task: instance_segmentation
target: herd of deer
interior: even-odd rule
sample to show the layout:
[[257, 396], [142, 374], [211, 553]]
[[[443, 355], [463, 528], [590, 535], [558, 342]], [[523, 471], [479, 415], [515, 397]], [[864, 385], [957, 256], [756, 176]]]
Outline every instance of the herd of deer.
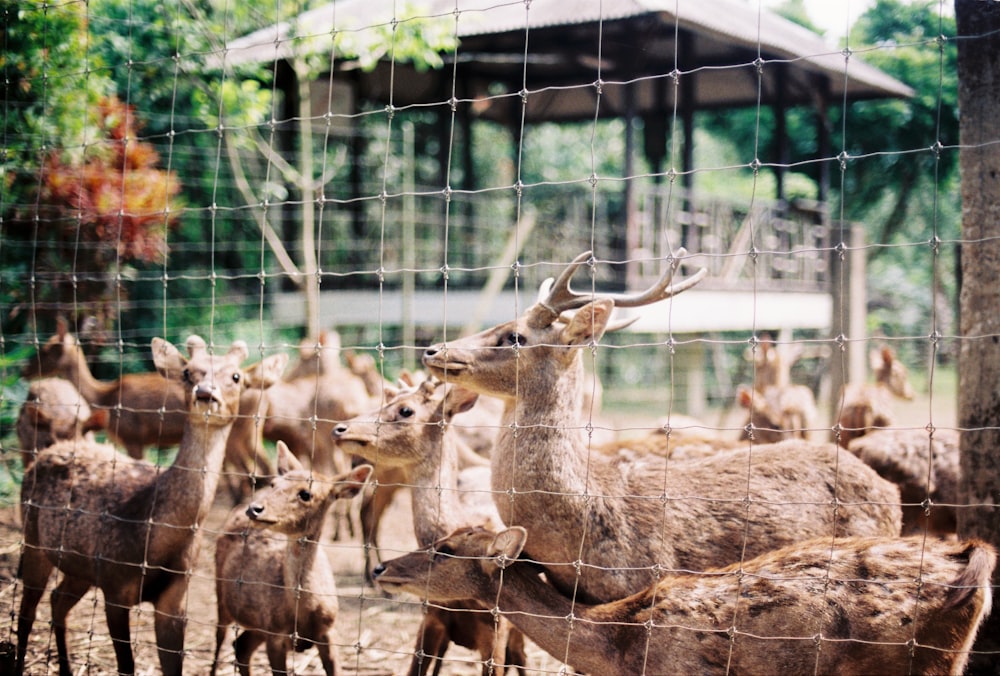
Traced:
[[[389, 383], [363, 358], [345, 369], [335, 345], [304, 345], [293, 368], [282, 353], [243, 367], [250, 351], [239, 340], [224, 355], [193, 335], [182, 351], [158, 337], [151, 342], [157, 374], [129, 375], [111, 383], [95, 380], [74, 337], [62, 329], [41, 349], [30, 370], [35, 380], [16, 426], [25, 464], [21, 503], [23, 531], [16, 673], [23, 673], [32, 624], [53, 568], [63, 574], [51, 593], [51, 625], [61, 675], [73, 674], [66, 638], [68, 612], [94, 586], [101, 590], [119, 673], [135, 674], [128, 619], [132, 606], [152, 602], [159, 663], [164, 674], [183, 674], [186, 595], [204, 521], [224, 475], [239, 501], [215, 542], [218, 621], [213, 675], [231, 625], [243, 628], [234, 644], [236, 669], [249, 675], [251, 654], [263, 643], [273, 673], [287, 673], [287, 653], [316, 645], [326, 675], [339, 673], [333, 628], [338, 609], [335, 582], [320, 538], [332, 506], [364, 493], [362, 525], [371, 539], [394, 488], [411, 490], [413, 529], [421, 550], [372, 566], [371, 577], [386, 592], [408, 592], [428, 601], [413, 652], [410, 674], [439, 673], [450, 642], [478, 651], [484, 675], [526, 670], [526, 639], [579, 672], [591, 674], [850, 674], [883, 673], [962, 674], [977, 631], [989, 611], [996, 554], [989, 544], [953, 535], [958, 441], [946, 433], [889, 429], [890, 393], [908, 397], [905, 371], [889, 350], [877, 352], [876, 385], [845, 388], [834, 443], [805, 439], [815, 407], [808, 389], [792, 386], [770, 345], [758, 344], [757, 381], [739, 395], [750, 416], [740, 442], [690, 435], [674, 420], [646, 438], [599, 444], [593, 434], [594, 389], [585, 382], [584, 355], [595, 353], [604, 334], [625, 325], [611, 320], [615, 307], [641, 307], [677, 294], [699, 282], [700, 272], [674, 284], [680, 250], [655, 286], [638, 295], [577, 293], [569, 283], [580, 267], [594, 262], [589, 251], [573, 261], [541, 298], [515, 320], [423, 351], [424, 372]], [[172, 465], [163, 469], [141, 459], [144, 447], [180, 445]], [[264, 438], [277, 442], [276, 468], [264, 450]], [[93, 439], [99, 428], [129, 452]], [[253, 492], [262, 477], [273, 477], [270, 487]]]

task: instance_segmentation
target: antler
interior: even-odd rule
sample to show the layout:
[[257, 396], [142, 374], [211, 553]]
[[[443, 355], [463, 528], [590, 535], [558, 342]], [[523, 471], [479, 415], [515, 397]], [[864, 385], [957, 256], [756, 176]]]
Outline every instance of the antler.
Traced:
[[707, 273], [706, 268], [701, 268], [694, 274], [676, 284], [670, 284], [682, 258], [688, 254], [683, 247], [671, 254], [668, 267], [655, 284], [645, 291], [631, 294], [623, 293], [577, 293], [570, 288], [570, 281], [579, 267], [592, 258], [592, 252], [588, 251], [577, 256], [550, 287], [543, 285], [543, 289], [549, 288], [547, 296], [537, 302], [536, 307], [546, 313], [544, 321], [555, 322], [563, 312], [579, 308], [595, 299], [612, 299], [616, 307], [641, 307], [670, 297], [690, 288], [699, 282]]

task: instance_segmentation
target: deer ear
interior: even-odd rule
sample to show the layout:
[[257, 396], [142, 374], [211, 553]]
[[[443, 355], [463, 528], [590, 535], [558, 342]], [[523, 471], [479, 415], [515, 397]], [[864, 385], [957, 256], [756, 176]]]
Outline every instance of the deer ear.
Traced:
[[365, 486], [374, 469], [372, 465], [368, 464], [363, 464], [354, 468], [350, 471], [337, 478], [338, 487], [336, 488], [337, 498], [342, 499], [348, 499], [352, 498], [361, 492]]
[[573, 314], [572, 318], [561, 334], [563, 344], [570, 346], [581, 346], [599, 340], [603, 335], [607, 327], [614, 305], [614, 301], [609, 299], [599, 299], [585, 305]]
[[445, 396], [445, 407], [444, 412], [446, 419], [450, 419], [456, 415], [470, 410], [478, 400], [479, 394], [470, 390], [457, 386], [453, 386], [447, 392]]
[[268, 357], [253, 365], [243, 371], [246, 377], [244, 382], [247, 387], [266, 389], [278, 381], [286, 367], [289, 359], [288, 355], [284, 353], [279, 353]]
[[740, 406], [747, 409], [751, 409], [753, 398], [753, 394], [750, 387], [744, 385], [740, 385], [737, 394], [737, 400]]
[[276, 442], [277, 450], [277, 469], [280, 476], [292, 471], [304, 469], [298, 459], [290, 450], [285, 442], [280, 440]]
[[527, 537], [527, 531], [522, 527], [516, 526], [500, 532], [496, 535], [487, 552], [488, 556], [492, 558], [501, 557], [510, 561], [517, 559], [524, 547]]
[[871, 371], [876, 372], [882, 369], [884, 365], [883, 356], [880, 350], [872, 349], [869, 353], [869, 366]]
[[172, 380], [180, 380], [183, 371], [187, 364], [187, 360], [173, 344], [159, 337], [154, 337], [151, 342], [152, 353], [154, 364], [158, 372], [165, 378]]

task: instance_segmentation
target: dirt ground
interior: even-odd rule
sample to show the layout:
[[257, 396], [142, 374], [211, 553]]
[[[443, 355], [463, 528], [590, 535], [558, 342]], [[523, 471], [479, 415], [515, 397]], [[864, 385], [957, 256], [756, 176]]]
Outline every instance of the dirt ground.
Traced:
[[[420, 601], [411, 598], [390, 599], [363, 582], [363, 549], [357, 536], [345, 541], [326, 541], [328, 556], [333, 564], [339, 592], [340, 612], [337, 622], [338, 652], [343, 673], [373, 676], [407, 673], [422, 613]], [[215, 646], [214, 539], [232, 506], [227, 496], [221, 492], [205, 524], [201, 553], [189, 587], [185, 674], [208, 674]], [[114, 655], [105, 623], [102, 596], [93, 591], [71, 611], [68, 636], [74, 673], [95, 676], [116, 673]], [[16, 617], [22, 589], [15, 575], [20, 552], [20, 521], [14, 505], [4, 504], [0, 506], [0, 618], [0, 641], [16, 642]], [[48, 628], [49, 605], [47, 594], [40, 603], [26, 662], [26, 675], [58, 674], [54, 640]], [[400, 490], [384, 521], [381, 536], [386, 559], [414, 549], [408, 493]], [[132, 639], [138, 674], [160, 674], [153, 632], [153, 606], [146, 604], [133, 610]], [[447, 652], [441, 675], [480, 675], [482, 667], [477, 654], [454, 644]], [[296, 675], [324, 674], [315, 649], [290, 655], [289, 667]], [[528, 674], [556, 673], [562, 665], [530, 644]], [[221, 654], [220, 675], [236, 674], [231, 643], [236, 634], [231, 631]], [[270, 673], [263, 647], [255, 653], [252, 668], [259, 674]], [[50, 585], [58, 579], [54, 573]]]

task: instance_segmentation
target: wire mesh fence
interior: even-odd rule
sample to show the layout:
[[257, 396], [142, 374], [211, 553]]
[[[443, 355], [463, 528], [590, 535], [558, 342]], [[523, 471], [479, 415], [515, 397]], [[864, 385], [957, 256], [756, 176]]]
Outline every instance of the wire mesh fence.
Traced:
[[[837, 43], [757, 2], [653, 3], [444, 0], [419, 2], [205, 3], [108, 0], [103, 3], [6, 3], [0, 257], [3, 467], [0, 471], [0, 597], [7, 620], [0, 635], [0, 668], [35, 673], [235, 673], [245, 666], [329, 674], [326, 643], [343, 673], [501, 673], [512, 663], [531, 673], [848, 673], [961, 671], [987, 604], [995, 553], [955, 537], [959, 498], [957, 268], [960, 222], [954, 20], [948, 7], [916, 5], [893, 23], [894, 4], [875, 2]], [[333, 502], [360, 462], [375, 464], [363, 497]], [[408, 555], [463, 526], [486, 526], [501, 537], [462, 532], [430, 554]], [[644, 291], [704, 275], [691, 289]]]

